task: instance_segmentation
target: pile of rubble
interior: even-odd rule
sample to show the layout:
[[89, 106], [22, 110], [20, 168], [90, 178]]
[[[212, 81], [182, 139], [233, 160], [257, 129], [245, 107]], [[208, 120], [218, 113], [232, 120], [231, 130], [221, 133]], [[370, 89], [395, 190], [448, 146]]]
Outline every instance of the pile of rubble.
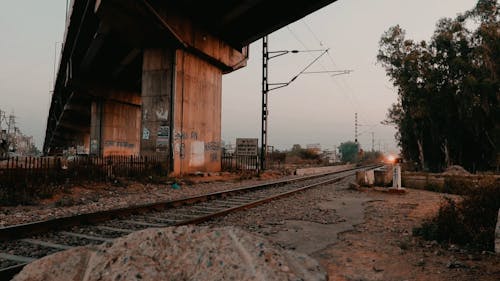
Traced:
[[34, 262], [25, 267], [22, 272], [15, 277], [15, 281], [53, 281], [134, 280], [326, 280], [326, 275], [315, 260], [301, 254], [275, 248], [262, 238], [234, 227], [214, 228], [190, 226], [150, 229], [133, 233], [127, 236], [99, 246], [80, 247], [57, 253]]

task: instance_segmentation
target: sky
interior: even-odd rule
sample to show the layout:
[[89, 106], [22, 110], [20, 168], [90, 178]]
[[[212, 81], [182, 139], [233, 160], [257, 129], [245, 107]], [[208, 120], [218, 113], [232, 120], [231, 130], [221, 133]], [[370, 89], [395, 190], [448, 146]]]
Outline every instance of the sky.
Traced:
[[[415, 40], [427, 40], [432, 36], [437, 20], [443, 17], [452, 17], [475, 6], [476, 0], [423, 0], [419, 1], [401, 0], [340, 0], [316, 12], [269, 35], [269, 50], [314, 50], [329, 49], [328, 55], [324, 55], [308, 71], [339, 70], [354, 70], [350, 74], [332, 77], [328, 74], [303, 74], [287, 87], [269, 92], [269, 115], [268, 144], [280, 149], [290, 148], [294, 144], [306, 145], [320, 143], [323, 149], [331, 149], [342, 142], [354, 140], [354, 115], [358, 112], [359, 134], [358, 139], [363, 149], [368, 150], [372, 148], [372, 131], [375, 148], [394, 153], [398, 151], [394, 137], [395, 129], [381, 124], [390, 105], [396, 101], [396, 91], [376, 60], [379, 38], [390, 27], [397, 24], [407, 31], [407, 36]], [[19, 128], [23, 133], [34, 136], [38, 148], [43, 144], [54, 74], [54, 65], [64, 36], [66, 0], [24, 0], [14, 1], [0, 0], [0, 109], [16, 115]], [[259, 40], [250, 45], [250, 57], [247, 67], [223, 76], [222, 127], [222, 141], [234, 144], [236, 137], [260, 138], [261, 124], [262, 42]], [[287, 82], [322, 52], [302, 52], [274, 58], [269, 61], [269, 83]]]

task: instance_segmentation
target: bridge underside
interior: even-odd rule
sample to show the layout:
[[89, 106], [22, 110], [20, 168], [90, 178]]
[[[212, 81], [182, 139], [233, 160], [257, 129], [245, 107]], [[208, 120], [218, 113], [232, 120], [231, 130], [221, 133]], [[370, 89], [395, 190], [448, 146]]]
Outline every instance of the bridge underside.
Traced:
[[162, 155], [172, 172], [179, 174], [197, 171], [220, 171], [221, 111], [222, 75], [245, 66], [248, 58], [248, 44], [267, 34], [316, 10], [334, 1], [271, 1], [216, 1], [118, 0], [73, 1], [49, 115], [44, 148], [45, 154], [57, 154], [71, 147], [77, 148], [78, 153], [101, 155]]

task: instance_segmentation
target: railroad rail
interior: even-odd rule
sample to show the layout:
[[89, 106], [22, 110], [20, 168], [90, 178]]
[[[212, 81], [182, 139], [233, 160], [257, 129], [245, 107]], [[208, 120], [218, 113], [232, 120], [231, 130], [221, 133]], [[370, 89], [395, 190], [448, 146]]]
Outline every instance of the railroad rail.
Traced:
[[358, 170], [374, 169], [378, 166], [368, 166], [336, 172], [267, 182], [262, 184], [254, 185], [177, 200], [141, 205], [58, 218], [48, 220], [5, 227], [0, 229], [0, 280], [9, 280], [23, 268], [26, 264], [50, 254], [75, 247], [109, 242], [116, 238], [126, 235], [132, 232], [152, 227], [161, 227], [176, 226], [201, 223], [233, 212], [249, 208], [324, 184], [335, 182], [354, 174]]

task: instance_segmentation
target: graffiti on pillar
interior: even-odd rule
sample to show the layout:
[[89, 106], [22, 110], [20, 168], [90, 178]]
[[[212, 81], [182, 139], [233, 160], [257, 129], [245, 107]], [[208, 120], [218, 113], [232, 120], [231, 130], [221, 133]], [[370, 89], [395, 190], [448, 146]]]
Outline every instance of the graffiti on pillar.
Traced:
[[218, 152], [213, 152], [210, 154], [210, 158], [211, 162], [218, 162], [219, 158], [218, 156]]
[[89, 150], [83, 145], [77, 145], [76, 149], [76, 153], [79, 154], [89, 154]]
[[174, 135], [174, 139], [177, 140], [182, 140], [187, 139], [187, 133], [183, 132], [175, 132]]
[[159, 122], [160, 121], [168, 121], [168, 110], [162, 109], [160, 109], [156, 111], [156, 116]]
[[135, 144], [126, 142], [127, 141], [118, 141], [106, 140], [108, 141], [104, 141], [104, 146], [107, 147], [116, 147], [129, 148], [131, 149], [135, 147]]
[[147, 109], [143, 109], [142, 115], [143, 121], [147, 121], [149, 117], [148, 115], [148, 111]]
[[90, 147], [91, 153], [97, 154], [99, 151], [99, 143], [97, 139], [93, 139], [92, 138]]
[[198, 133], [196, 131], [192, 131], [191, 134], [191, 139], [193, 140], [197, 140], [198, 138]]
[[220, 151], [221, 147], [221, 146], [220, 142], [206, 142], [205, 145], [204, 149], [207, 151], [213, 152], [217, 152]]
[[168, 145], [169, 147], [170, 133], [170, 127], [168, 126], [160, 126], [158, 127], [157, 138], [157, 151], [167, 151]]
[[181, 142], [179, 151], [180, 155], [180, 159], [185, 159], [185, 143], [182, 143]]
[[143, 140], [149, 140], [150, 138], [150, 132], [147, 128], [143, 128], [142, 137]]

